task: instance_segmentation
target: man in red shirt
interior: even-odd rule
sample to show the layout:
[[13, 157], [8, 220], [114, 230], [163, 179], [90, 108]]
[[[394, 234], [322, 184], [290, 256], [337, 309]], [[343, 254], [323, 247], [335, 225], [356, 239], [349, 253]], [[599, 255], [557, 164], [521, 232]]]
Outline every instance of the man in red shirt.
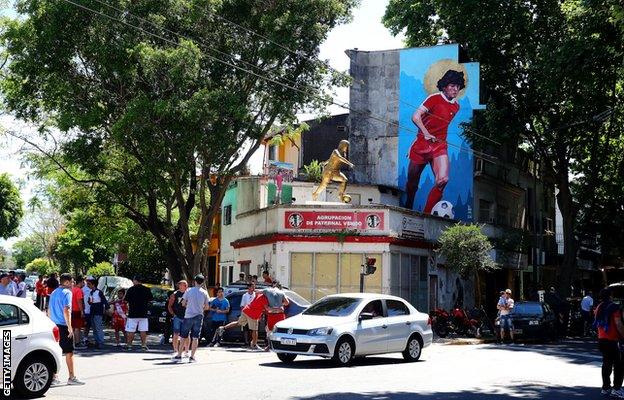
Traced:
[[36, 306], [41, 310], [45, 309], [43, 304], [46, 292], [44, 282], [44, 275], [40, 274], [38, 277], [38, 279], [35, 284], [36, 302]]
[[[624, 327], [622, 321], [622, 314], [618, 305], [611, 301], [611, 293], [610, 289], [606, 288], [601, 290], [599, 297], [601, 302], [596, 309], [595, 314], [595, 323], [598, 329], [598, 345], [603, 357], [602, 370], [602, 395], [610, 395], [616, 398], [624, 398], [624, 392], [622, 388], [624, 377], [624, 369], [622, 357], [619, 346], [619, 341], [624, 339]], [[612, 372], [614, 376], [612, 389], [611, 386], [610, 376]]]
[[80, 333], [85, 324], [84, 315], [84, 295], [82, 289], [84, 285], [84, 281], [82, 277], [77, 277], [76, 281], [71, 290], [72, 292], [72, 312], [71, 316], [73, 332], [74, 347], [79, 347], [80, 342]]
[[262, 276], [264, 283], [271, 284], [273, 284], [273, 280], [270, 276], [269, 272], [266, 270], [265, 269], [262, 273]]
[[241, 327], [248, 325], [249, 329], [251, 332], [251, 340], [250, 347], [255, 350], [265, 350], [258, 345], [258, 321], [265, 310], [265, 308], [268, 304], [267, 298], [263, 295], [261, 291], [257, 291], [256, 296], [252, 301], [241, 310], [241, 314], [238, 320], [218, 328], [217, 333], [221, 337], [225, 330], [240, 326]]
[[423, 212], [430, 213], [434, 205], [442, 199], [443, 192], [449, 178], [449, 164], [447, 140], [448, 127], [460, 108], [457, 99], [459, 92], [466, 86], [463, 72], [448, 70], [437, 83], [437, 87], [441, 92], [430, 95], [413, 114], [412, 120], [419, 129], [416, 138], [409, 151], [409, 159], [408, 176], [406, 186], [407, 198], [405, 206], [411, 210], [422, 173], [427, 164], [431, 165], [435, 180], [434, 186], [430, 192]]

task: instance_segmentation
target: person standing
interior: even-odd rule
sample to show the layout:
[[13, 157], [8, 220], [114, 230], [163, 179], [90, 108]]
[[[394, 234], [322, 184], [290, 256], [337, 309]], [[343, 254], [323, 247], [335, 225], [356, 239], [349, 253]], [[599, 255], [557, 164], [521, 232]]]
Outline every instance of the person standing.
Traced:
[[93, 333], [95, 342], [95, 348], [100, 349], [104, 344], [104, 340], [103, 319], [105, 311], [108, 307], [108, 303], [102, 291], [97, 288], [97, 279], [92, 277], [86, 281], [90, 290], [90, 294], [88, 299], [88, 303], [90, 306], [90, 311], [91, 325], [93, 329]]
[[[597, 328], [598, 332], [598, 345], [599, 349], [602, 354], [602, 382], [601, 395], [610, 395], [616, 398], [624, 398], [624, 392], [622, 389], [622, 385], [624, 378], [624, 369], [622, 356], [619, 346], [619, 341], [624, 338], [624, 326], [622, 322], [622, 314], [618, 305], [612, 302], [610, 289], [606, 288], [601, 290], [599, 297], [601, 301], [596, 308], [596, 315], [594, 324]], [[612, 388], [610, 378], [612, 371], [614, 376]]]
[[124, 297], [126, 293], [126, 289], [120, 288], [117, 293], [117, 300], [114, 301], [111, 306], [112, 310], [112, 326], [114, 331], [116, 346], [120, 346], [120, 331], [124, 337], [124, 344], [127, 340], [125, 332], [125, 327], [127, 319], [128, 309], [128, 305], [126, 301], [124, 301]]
[[269, 351], [270, 347], [269, 342], [271, 332], [276, 323], [285, 319], [286, 319], [285, 313], [285, 309], [289, 304], [289, 300], [285, 295], [279, 282], [275, 280], [274, 287], [262, 290], [264, 295], [267, 299], [267, 306], [265, 307], [265, 311], [267, 318], [266, 324], [267, 342], [264, 351]]
[[82, 289], [84, 285], [84, 281], [82, 277], [77, 277], [75, 283], [72, 288], [72, 316], [73, 338], [74, 347], [78, 348], [82, 347], [81, 336], [81, 331], [84, 327], [84, 295]]
[[22, 273], [16, 275], [16, 291], [15, 295], [16, 297], [25, 298], [27, 297], [27, 288], [25, 280], [26, 279], [26, 275]]
[[150, 350], [147, 346], [148, 316], [148, 311], [149, 303], [154, 300], [151, 290], [142, 284], [142, 278], [138, 275], [133, 278], [134, 285], [127, 290], [124, 300], [128, 303], [129, 311], [126, 326], [126, 330], [127, 342], [126, 349], [131, 350], [135, 334], [138, 328], [141, 339], [141, 348], [145, 351]]
[[190, 336], [191, 346], [191, 354], [189, 358], [190, 363], [196, 362], [195, 354], [199, 343], [199, 339], [203, 322], [204, 315], [204, 311], [209, 309], [209, 296], [207, 291], [201, 287], [205, 279], [203, 275], [199, 274], [194, 277], [194, 287], [185, 291], [182, 297], [182, 305], [186, 308], [184, 322], [181, 329], [180, 335], [182, 339], [180, 347], [177, 354], [174, 359], [180, 362], [183, 351], [188, 351], [189, 343], [186, 339]]
[[9, 276], [7, 273], [3, 273], [1, 274], [0, 275], [0, 295], [4, 295], [11, 296], [11, 291], [10, 293], [11, 288], [9, 280]]
[[588, 336], [590, 326], [592, 322], [592, 310], [594, 301], [591, 295], [591, 291], [588, 291], [581, 301], [581, 312], [583, 323], [583, 336]]
[[212, 337], [212, 340], [209, 346], [216, 346], [220, 345], [221, 336], [216, 334], [218, 328], [226, 324], [227, 320], [227, 315], [230, 311], [230, 304], [228, 299], [224, 297], [224, 292], [223, 288], [218, 288], [217, 297], [213, 300], [210, 306], [211, 311], [211, 325], [208, 337]]
[[43, 304], [45, 296], [44, 274], [39, 274], [38, 279], [35, 284], [36, 300], [36, 306], [41, 310], [45, 309], [44, 308], [44, 304]]
[[510, 289], [505, 289], [505, 299], [501, 304], [500, 299], [497, 308], [500, 313], [500, 340], [502, 344], [504, 342], [505, 334], [505, 330], [509, 330], [510, 337], [513, 344], [514, 338], [514, 328], [512, 319], [510, 313], [514, 306], [514, 301], [511, 297], [512, 293]]
[[14, 271], [9, 271], [9, 292], [11, 296], [16, 296], [18, 291], [17, 286], [16, 280], [15, 273]]
[[269, 272], [266, 270], [265, 269], [262, 273], [263, 282], [267, 284], [273, 285], [273, 280], [270, 276]]
[[[252, 280], [252, 282], [247, 284], [247, 290], [242, 296], [240, 306], [241, 310], [255, 299], [256, 294], [255, 289], [255, 284]], [[248, 325], [243, 326], [243, 334], [246, 347], [250, 345], [251, 336], [251, 332]]]
[[[83, 296], [83, 301], [84, 323], [84, 332], [81, 346], [87, 347], [88, 343], [88, 338], [89, 332], [91, 328], [91, 324], [90, 305], [88, 301], [90, 294], [91, 290], [85, 282], [82, 286]], [[87, 276], [86, 280], [93, 279], [91, 276]]]
[[[74, 349], [73, 336], [73, 330], [71, 317], [72, 295], [72, 278], [70, 274], [62, 274], [60, 277], [60, 283], [55, 279], [49, 279], [47, 286], [53, 290], [50, 296], [48, 309], [49, 317], [56, 325], [59, 330], [59, 344], [65, 357], [66, 362], [69, 373], [69, 377], [67, 383], [69, 385], [82, 385], [85, 383], [76, 377], [74, 367], [73, 353]], [[61, 383], [56, 375], [55, 376], [51, 386], [59, 386]]]
[[176, 355], [181, 345], [179, 342], [180, 340], [180, 333], [185, 315], [185, 308], [182, 303], [182, 298], [188, 287], [188, 284], [186, 280], [180, 280], [177, 285], [178, 289], [169, 297], [167, 307], [169, 313], [173, 316], [172, 321], [172, 326], [173, 338], [172, 342], [174, 353]]

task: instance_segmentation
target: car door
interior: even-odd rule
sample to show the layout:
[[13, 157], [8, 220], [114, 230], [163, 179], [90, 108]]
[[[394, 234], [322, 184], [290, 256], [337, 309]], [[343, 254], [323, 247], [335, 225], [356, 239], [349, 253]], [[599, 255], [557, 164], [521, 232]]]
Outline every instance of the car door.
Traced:
[[14, 371], [25, 354], [28, 350], [28, 344], [32, 329], [29, 323], [29, 317], [25, 312], [15, 305], [4, 303], [0, 303], [0, 328], [3, 332], [3, 343], [5, 339], [4, 331], [10, 332], [11, 338], [11, 365]]
[[387, 352], [388, 326], [383, 310], [383, 305], [381, 300], [372, 300], [364, 307], [360, 313], [374, 313], [373, 319], [366, 319], [362, 320], [358, 314], [358, 323], [356, 331], [356, 350], [357, 354], [370, 354], [383, 353]]
[[407, 305], [401, 300], [389, 299], [385, 300], [387, 313], [388, 337], [388, 352], [404, 351], [409, 335], [411, 334], [412, 326], [410, 311]]

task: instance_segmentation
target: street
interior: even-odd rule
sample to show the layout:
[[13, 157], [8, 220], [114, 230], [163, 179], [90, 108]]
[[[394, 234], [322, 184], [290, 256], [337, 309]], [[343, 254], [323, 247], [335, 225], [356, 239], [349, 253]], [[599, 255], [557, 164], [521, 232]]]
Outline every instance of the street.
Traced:
[[[290, 366], [281, 363], [273, 353], [250, 352], [234, 347], [198, 349], [196, 364], [175, 364], [170, 361], [169, 347], [157, 346], [148, 353], [134, 351], [129, 353], [110, 349], [104, 352], [86, 351], [76, 356], [77, 375], [87, 383], [83, 386], [51, 388], [45, 399], [128, 399], [132, 398], [159, 399], [193, 399], [217, 396], [224, 396], [229, 399], [410, 399], [417, 395], [424, 399], [474, 399], [484, 400], [510, 398], [563, 399], [600, 399], [600, 357], [593, 342], [567, 341], [559, 344], [541, 345], [536, 344], [498, 345], [491, 344], [471, 345], [452, 345], [436, 343], [424, 350], [421, 362], [405, 363], [399, 354], [358, 359], [349, 368], [335, 368], [328, 360], [300, 357]], [[63, 366], [61, 380], [67, 379], [67, 369]]]

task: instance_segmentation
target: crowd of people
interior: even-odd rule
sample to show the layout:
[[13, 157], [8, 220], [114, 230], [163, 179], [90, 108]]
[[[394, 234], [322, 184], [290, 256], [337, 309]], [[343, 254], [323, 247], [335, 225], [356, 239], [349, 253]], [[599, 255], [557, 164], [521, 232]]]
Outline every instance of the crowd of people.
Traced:
[[14, 271], [9, 271], [8, 273], [4, 273], [4, 272], [0, 274], [0, 295], [6, 295], [25, 298], [27, 296], [26, 275], [23, 273], [16, 274]]

